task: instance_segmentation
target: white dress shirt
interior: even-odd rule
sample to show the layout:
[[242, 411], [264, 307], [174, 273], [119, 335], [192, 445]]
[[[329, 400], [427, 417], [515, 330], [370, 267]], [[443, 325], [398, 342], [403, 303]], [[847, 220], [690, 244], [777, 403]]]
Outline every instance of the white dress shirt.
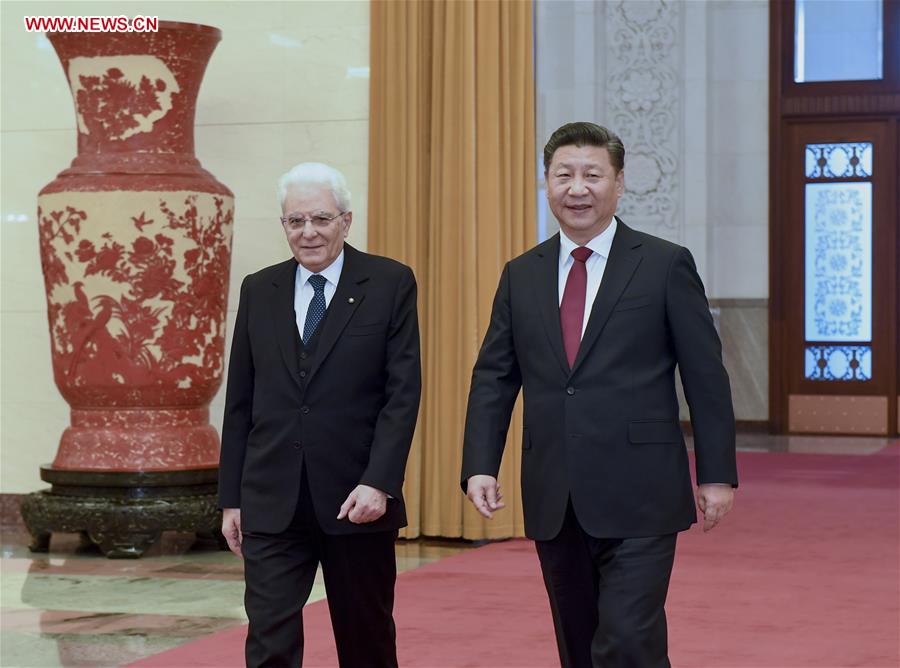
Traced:
[[[302, 337], [308, 309], [315, 292], [308, 279], [315, 274], [298, 263], [295, 277], [294, 308], [298, 333]], [[317, 273], [326, 279], [324, 290], [326, 308], [328, 307], [336, 291], [337, 285], [341, 275], [344, 262], [344, 252], [342, 249], [339, 255], [327, 268]]]
[[[603, 232], [584, 245], [593, 251], [591, 255], [586, 262], [587, 281], [586, 288], [586, 300], [581, 335], [584, 335], [591, 312], [593, 304], [599, 289], [606, 266], [617, 225], [615, 217]], [[570, 252], [580, 246], [570, 239], [560, 229], [560, 243], [558, 293], [559, 304], [561, 304], [569, 272], [575, 261]]]

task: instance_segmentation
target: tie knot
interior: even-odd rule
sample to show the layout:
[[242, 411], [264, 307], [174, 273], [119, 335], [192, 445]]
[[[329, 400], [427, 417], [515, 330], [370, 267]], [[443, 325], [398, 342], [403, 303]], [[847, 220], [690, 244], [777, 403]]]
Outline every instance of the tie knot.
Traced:
[[586, 247], [579, 247], [570, 252], [575, 261], [584, 263], [590, 257], [593, 252], [590, 248]]
[[318, 275], [313, 275], [308, 279], [314, 290], [316, 293], [320, 293], [324, 292], [324, 288], [326, 281], [325, 277]]

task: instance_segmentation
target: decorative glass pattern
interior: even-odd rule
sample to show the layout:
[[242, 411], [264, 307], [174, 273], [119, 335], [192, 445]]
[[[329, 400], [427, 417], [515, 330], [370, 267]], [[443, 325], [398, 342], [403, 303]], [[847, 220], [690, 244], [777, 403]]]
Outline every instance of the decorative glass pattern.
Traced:
[[871, 346], [807, 346], [805, 352], [805, 377], [810, 380], [835, 381], [867, 381], [872, 379], [872, 351]]
[[811, 342], [869, 342], [872, 335], [872, 183], [842, 182], [838, 183], [810, 183], [805, 185], [805, 340]]
[[806, 145], [805, 162], [805, 173], [807, 178], [827, 178], [872, 177], [872, 171], [873, 145], [867, 141], [859, 143], [813, 144]]

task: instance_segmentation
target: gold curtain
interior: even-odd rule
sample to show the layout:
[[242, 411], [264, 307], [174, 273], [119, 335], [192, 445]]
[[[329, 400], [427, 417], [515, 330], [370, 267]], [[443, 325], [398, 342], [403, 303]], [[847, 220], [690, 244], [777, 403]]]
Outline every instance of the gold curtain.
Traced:
[[459, 479], [465, 410], [472, 368], [489, 320], [493, 297], [503, 264], [535, 243], [536, 183], [532, 33], [532, 2], [525, 0], [374, 0], [371, 5], [371, 62], [368, 231], [368, 249], [410, 264], [418, 279], [423, 362], [423, 396], [417, 431], [409, 461], [405, 489], [410, 525], [400, 536], [427, 535], [476, 539], [521, 536], [524, 532], [520, 495], [521, 407], [516, 408], [499, 478], [507, 507], [490, 521], [482, 519], [461, 493]]

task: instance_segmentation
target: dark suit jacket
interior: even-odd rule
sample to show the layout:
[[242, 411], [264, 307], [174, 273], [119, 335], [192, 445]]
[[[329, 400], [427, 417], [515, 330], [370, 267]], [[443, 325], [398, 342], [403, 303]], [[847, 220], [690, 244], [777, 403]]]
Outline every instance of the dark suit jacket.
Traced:
[[697, 520], [686, 449], [680, 427], [674, 373], [678, 364], [694, 430], [698, 483], [737, 483], [734, 420], [729, 381], [721, 360], [721, 347], [693, 259], [687, 249], [629, 228], [619, 220], [606, 268], [573, 369], [568, 368], [561, 333], [558, 293], [559, 234], [509, 262], [502, 272], [488, 329], [473, 372], [465, 430], [462, 483], [475, 474], [497, 475], [513, 405], [521, 386], [524, 394], [524, 430], [521, 475], [526, 535], [537, 540], [551, 540], [560, 530], [569, 496], [583, 529], [595, 537], [635, 537], [661, 535], [686, 529]]
[[[292, 259], [247, 276], [242, 285], [229, 366], [220, 463], [219, 506], [241, 508], [242, 530], [273, 533], [284, 530], [292, 520], [304, 465], [319, 525], [328, 534], [392, 530], [407, 525], [401, 486], [417, 416], [421, 387], [420, 351], [415, 279], [409, 267], [389, 259], [360, 252], [346, 244], [342, 274], [321, 329], [313, 363], [301, 378], [297, 330], [293, 305], [297, 262]], [[359, 525], [335, 519], [342, 503], [357, 484], [366, 484], [391, 494], [385, 515], [375, 522]]]

